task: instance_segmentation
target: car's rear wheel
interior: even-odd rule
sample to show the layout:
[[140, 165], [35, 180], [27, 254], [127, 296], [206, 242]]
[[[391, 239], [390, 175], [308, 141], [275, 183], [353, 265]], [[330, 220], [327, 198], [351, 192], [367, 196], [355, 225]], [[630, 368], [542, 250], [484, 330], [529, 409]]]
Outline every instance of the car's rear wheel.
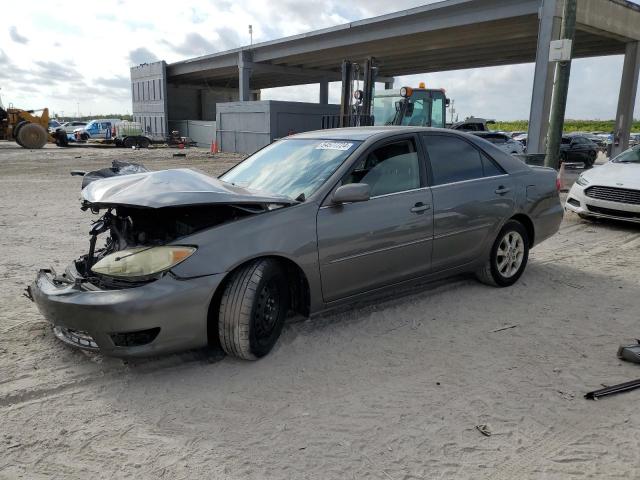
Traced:
[[221, 346], [228, 355], [247, 360], [255, 360], [269, 353], [280, 336], [290, 304], [289, 288], [285, 271], [275, 259], [266, 258], [256, 260], [236, 270], [226, 285], [220, 301], [218, 320], [218, 331]]
[[477, 278], [482, 282], [493, 286], [502, 287], [512, 286], [520, 277], [524, 271], [528, 260], [529, 248], [529, 242], [526, 230], [522, 224], [515, 220], [509, 220], [501, 230], [497, 238], [492, 247], [489, 258], [483, 266], [476, 273]]
[[589, 169], [593, 167], [595, 163], [597, 156], [597, 152], [595, 151], [590, 151], [588, 155], [588, 159], [584, 162], [586, 170], [587, 169]]
[[568, 158], [568, 156], [566, 152], [561, 152], [559, 158], [560, 164], [567, 162]]
[[149, 148], [150, 144], [150, 140], [146, 137], [140, 136], [136, 138], [136, 143], [139, 148]]
[[122, 143], [122, 145], [126, 148], [131, 148], [135, 146], [136, 146], [136, 138], [132, 136], [127, 136], [129, 137], [125, 137]]

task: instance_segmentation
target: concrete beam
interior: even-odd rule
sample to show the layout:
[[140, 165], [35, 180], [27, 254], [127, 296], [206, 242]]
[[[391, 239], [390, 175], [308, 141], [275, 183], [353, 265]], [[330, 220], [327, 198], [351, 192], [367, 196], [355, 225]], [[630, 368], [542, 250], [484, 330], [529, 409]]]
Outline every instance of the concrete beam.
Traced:
[[554, 64], [549, 62], [550, 41], [559, 38], [560, 30], [560, 19], [556, 16], [558, 0], [544, 0], [541, 8], [534, 75], [534, 80], [530, 112], [527, 145], [527, 153], [545, 153], [545, 139], [548, 128], [549, 120], [551, 99], [553, 90]]
[[597, 0], [578, 0], [577, 19], [577, 23], [600, 30], [604, 35], [615, 34], [616, 38], [624, 37], [628, 40], [640, 40], [640, 29], [638, 26], [638, 16], [639, 10], [637, 5], [631, 4], [626, 5], [621, 2]]
[[329, 90], [329, 82], [327, 78], [325, 78], [320, 81], [319, 88], [319, 103], [322, 104], [328, 104]]
[[255, 46], [254, 61], [268, 61], [289, 56], [330, 49], [343, 46], [348, 47], [373, 41], [386, 40], [429, 31], [475, 24], [488, 21], [531, 15], [537, 12], [540, 0], [511, 0], [507, 2], [500, 0], [485, 0], [481, 2], [473, 0], [453, 0], [445, 2], [440, 2], [371, 19], [357, 21], [308, 34], [304, 34], [277, 41]]
[[252, 72], [252, 57], [250, 52], [242, 50], [238, 54], [239, 95], [239, 101], [250, 101], [251, 90], [250, 89], [250, 79]]
[[626, 46], [620, 90], [617, 109], [616, 122], [614, 133], [614, 142], [612, 148], [612, 157], [627, 149], [629, 145], [629, 136], [633, 120], [634, 106], [637, 93], [640, 68], [640, 42], [629, 42]]
[[265, 63], [255, 63], [251, 62], [249, 65], [255, 73], [274, 73], [278, 74], [302, 76], [316, 79], [321, 78], [325, 78], [336, 81], [340, 80], [341, 76], [340, 72], [327, 70], [312, 69]]

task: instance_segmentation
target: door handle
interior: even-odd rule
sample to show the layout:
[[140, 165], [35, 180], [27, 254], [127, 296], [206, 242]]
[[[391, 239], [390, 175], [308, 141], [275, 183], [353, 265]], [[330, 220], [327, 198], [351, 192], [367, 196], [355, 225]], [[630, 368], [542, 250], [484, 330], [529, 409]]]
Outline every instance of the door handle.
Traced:
[[495, 193], [499, 195], [503, 195], [511, 191], [511, 190], [512, 189], [501, 186], [499, 188], [495, 190]]
[[425, 204], [421, 202], [418, 202], [409, 210], [414, 213], [419, 213], [427, 210], [430, 209], [430, 205]]

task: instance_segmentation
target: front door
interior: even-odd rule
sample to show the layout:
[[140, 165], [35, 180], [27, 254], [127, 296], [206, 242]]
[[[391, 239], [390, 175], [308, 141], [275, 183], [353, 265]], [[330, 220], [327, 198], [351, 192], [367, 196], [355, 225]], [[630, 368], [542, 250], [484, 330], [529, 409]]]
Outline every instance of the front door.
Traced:
[[434, 233], [432, 267], [435, 272], [463, 265], [478, 259], [489, 243], [494, 241], [498, 230], [504, 220], [510, 216], [514, 210], [515, 187], [510, 177], [492, 160], [473, 144], [458, 136], [443, 134], [424, 134], [422, 138], [427, 151], [433, 183], [432, 188], [434, 211]]
[[330, 302], [369, 290], [426, 274], [430, 270], [433, 226], [431, 189], [426, 186], [426, 173], [420, 148], [414, 135], [375, 145], [357, 161], [352, 171], [342, 180], [342, 184], [353, 183], [368, 183], [371, 189], [371, 197], [368, 201], [338, 205], [326, 204], [319, 210], [317, 219], [318, 251], [324, 301]]

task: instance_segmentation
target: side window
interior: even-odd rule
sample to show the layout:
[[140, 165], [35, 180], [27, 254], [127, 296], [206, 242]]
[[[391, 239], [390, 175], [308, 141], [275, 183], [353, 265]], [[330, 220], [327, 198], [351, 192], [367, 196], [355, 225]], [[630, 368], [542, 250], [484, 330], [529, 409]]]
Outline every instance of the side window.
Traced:
[[481, 155], [484, 176], [487, 177], [495, 176], [504, 174], [505, 172], [490, 159], [484, 155]]
[[429, 157], [434, 181], [434, 185], [450, 183], [479, 178], [483, 178], [483, 167], [481, 155], [479, 151], [464, 140], [452, 136], [436, 135], [423, 136]]
[[431, 127], [443, 128], [445, 127], [445, 123], [443, 115], [443, 104], [444, 100], [440, 97], [434, 97], [432, 105], [432, 120]]
[[370, 185], [372, 197], [420, 188], [420, 166], [417, 152], [413, 140], [403, 140], [381, 146], [365, 155], [357, 164], [354, 170], [344, 178], [343, 184], [354, 183], [365, 183]]

